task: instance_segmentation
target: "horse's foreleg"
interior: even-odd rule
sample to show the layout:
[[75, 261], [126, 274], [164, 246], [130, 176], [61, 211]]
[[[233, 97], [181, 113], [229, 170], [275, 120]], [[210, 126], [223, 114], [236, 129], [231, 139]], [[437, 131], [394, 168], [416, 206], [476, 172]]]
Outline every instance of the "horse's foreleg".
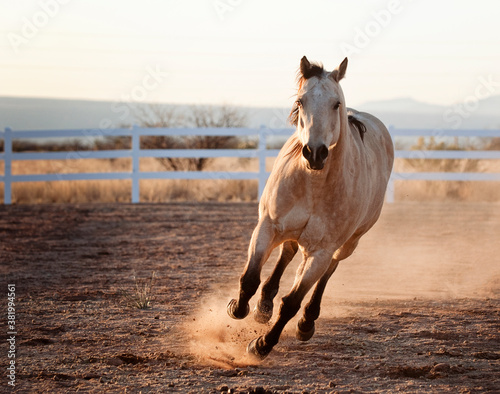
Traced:
[[315, 288], [312, 296], [309, 302], [304, 309], [304, 316], [299, 320], [296, 333], [296, 337], [300, 340], [305, 341], [309, 340], [313, 336], [315, 329], [315, 320], [317, 320], [320, 314], [320, 306], [323, 294], [328, 281], [333, 273], [334, 273], [339, 263], [338, 260], [333, 259], [327, 271], [318, 282]]
[[270, 353], [272, 349], [278, 342], [283, 329], [290, 319], [294, 317], [299, 310], [303, 299], [307, 293], [312, 287], [324, 274], [328, 268], [331, 260], [331, 254], [321, 251], [306, 258], [301, 264], [298, 269], [294, 284], [289, 294], [282, 298], [278, 319], [268, 333], [252, 341], [249, 345], [247, 351], [258, 358], [263, 359]]
[[282, 244], [279, 259], [271, 275], [264, 284], [261, 293], [261, 297], [254, 310], [254, 317], [257, 322], [262, 323], [267, 323], [272, 316], [273, 310], [273, 300], [278, 292], [280, 280], [286, 268], [297, 252], [298, 248], [298, 243], [295, 241], [287, 241]]
[[275, 246], [275, 233], [271, 221], [266, 218], [260, 220], [253, 233], [248, 252], [248, 259], [242, 275], [240, 278], [240, 287], [238, 300], [232, 298], [227, 307], [227, 311], [230, 317], [237, 319], [243, 319], [249, 314], [249, 301], [256, 292], [260, 284], [260, 274], [263, 266]]

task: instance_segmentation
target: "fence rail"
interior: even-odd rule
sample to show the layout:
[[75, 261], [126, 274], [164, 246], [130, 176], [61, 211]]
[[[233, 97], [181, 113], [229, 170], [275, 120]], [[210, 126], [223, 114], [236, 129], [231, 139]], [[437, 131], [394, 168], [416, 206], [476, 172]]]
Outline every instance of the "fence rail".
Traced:
[[[133, 203], [140, 202], [139, 180], [154, 179], [193, 179], [258, 180], [260, 198], [269, 174], [266, 169], [266, 158], [278, 156], [279, 149], [267, 149], [268, 136], [290, 136], [294, 129], [211, 128], [207, 129], [163, 128], [143, 128], [135, 127], [130, 129], [86, 130], [67, 130], [13, 131], [8, 128], [0, 132], [0, 137], [4, 142], [4, 152], [0, 154], [0, 160], [4, 162], [4, 174], [0, 176], [0, 182], [4, 182], [4, 204], [11, 204], [12, 183], [23, 182], [86, 180], [132, 180], [131, 198]], [[12, 175], [12, 161], [35, 160], [98, 159], [115, 159], [118, 158], [129, 158], [133, 161], [131, 172], [34, 174]], [[162, 158], [160, 157], [181, 158], [213, 158], [226, 157], [255, 158], [259, 160], [259, 170], [255, 172], [198, 171], [178, 171], [142, 172], [139, 165], [141, 158]], [[131, 137], [132, 141], [131, 149], [122, 150], [51, 152], [12, 152], [12, 139], [83, 138], [104, 137]], [[254, 149], [140, 149], [140, 136], [232, 136], [243, 137], [254, 136], [258, 137], [258, 147]], [[394, 202], [394, 182], [400, 180], [423, 180], [500, 181], [500, 173], [411, 172], [392, 172], [386, 197], [388, 202]], [[418, 159], [500, 159], [500, 151], [416, 150], [395, 150], [395, 158]], [[392, 137], [432, 136], [437, 137], [500, 137], [500, 130], [430, 130], [389, 128]]]
[[[500, 173], [460, 172], [392, 172], [388, 187], [386, 197], [387, 202], [392, 203], [395, 199], [395, 181], [425, 180], [432, 181], [500, 181]], [[395, 150], [395, 158], [416, 159], [496, 159], [500, 159], [500, 151], [496, 150], [473, 150], [469, 151], [459, 150]], [[389, 129], [393, 140], [398, 137], [437, 137], [435, 138], [450, 137], [487, 138], [500, 138], [500, 130], [469, 129], [465, 130], [445, 129], [398, 129], [391, 127]]]

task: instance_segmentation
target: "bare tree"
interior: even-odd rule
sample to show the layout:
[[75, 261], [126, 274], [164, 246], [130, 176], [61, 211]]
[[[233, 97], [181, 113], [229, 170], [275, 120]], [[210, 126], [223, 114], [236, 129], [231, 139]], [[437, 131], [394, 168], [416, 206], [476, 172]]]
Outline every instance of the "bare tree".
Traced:
[[[178, 127], [183, 125], [184, 118], [178, 114], [175, 108], [166, 105], [156, 104], [145, 104], [134, 107], [134, 116], [137, 124], [143, 127], [151, 128], [172, 127]], [[150, 149], [183, 149], [184, 147], [180, 138], [171, 136], [145, 136], [141, 138], [141, 148]], [[176, 171], [189, 169], [189, 161], [182, 159], [165, 157], [156, 159], [168, 170], [172, 170]], [[186, 162], [188, 165], [186, 168]]]
[[[198, 127], [202, 128], [217, 127], [244, 127], [247, 121], [246, 114], [235, 108], [224, 105], [219, 107], [207, 106], [193, 106], [189, 108], [185, 116], [179, 115], [175, 108], [154, 104], [150, 104], [136, 108], [135, 117], [140, 125], [146, 127]], [[149, 136], [141, 139], [141, 146], [147, 149], [226, 149], [236, 147], [239, 143], [238, 137], [229, 136], [200, 136], [180, 137], [158, 136]], [[166, 169], [177, 171], [200, 171], [204, 169], [211, 159], [207, 158], [166, 158], [157, 158]]]
[[497, 137], [493, 138], [487, 143], [485, 145], [484, 149], [489, 150], [500, 150], [500, 137]]
[[138, 105], [134, 107], [134, 116], [140, 126], [151, 128], [164, 127], [181, 127], [184, 125], [185, 121], [184, 117], [178, 114], [175, 107], [173, 107], [166, 105], [149, 103], [151, 104]]
[[216, 127], [220, 128], [229, 127], [245, 127], [247, 123], [247, 115], [234, 107], [232, 107], [225, 105], [219, 107], [209, 106], [193, 106], [190, 108], [190, 112], [188, 116], [188, 121], [192, 127]]

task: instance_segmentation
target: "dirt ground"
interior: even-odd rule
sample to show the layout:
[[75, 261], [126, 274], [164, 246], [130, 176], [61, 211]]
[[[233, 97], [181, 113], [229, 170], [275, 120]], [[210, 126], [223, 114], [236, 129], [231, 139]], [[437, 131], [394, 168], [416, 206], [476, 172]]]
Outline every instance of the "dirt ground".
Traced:
[[[169, 204], [113, 204], [0, 206], [0, 270], [4, 299], [3, 316], [7, 316], [7, 284], [15, 284], [15, 367], [15, 388], [8, 386], [6, 372], [10, 338], [6, 324], [2, 324], [0, 356], [2, 363], [1, 392], [133, 392], [154, 393], [173, 392], [192, 393], [231, 392], [268, 393], [273, 392], [308, 393], [477, 392], [500, 392], [500, 204], [471, 204], [400, 203], [386, 206], [378, 223], [361, 241], [355, 254], [341, 264], [329, 283], [314, 337], [308, 342], [300, 342], [293, 337], [296, 319], [290, 322], [280, 342], [266, 360], [258, 365], [245, 357], [245, 348], [249, 341], [267, 330], [249, 317], [242, 321], [230, 320], [225, 311], [227, 302], [237, 294], [238, 279], [245, 262], [248, 242], [258, 216], [256, 203], [175, 203]], [[155, 271], [153, 308], [145, 310], [129, 307], [123, 292], [134, 293], [134, 276], [140, 280], [151, 278]], [[276, 304], [290, 287], [299, 258], [295, 259], [284, 276]], [[268, 275], [273, 265], [270, 260], [262, 275]]]

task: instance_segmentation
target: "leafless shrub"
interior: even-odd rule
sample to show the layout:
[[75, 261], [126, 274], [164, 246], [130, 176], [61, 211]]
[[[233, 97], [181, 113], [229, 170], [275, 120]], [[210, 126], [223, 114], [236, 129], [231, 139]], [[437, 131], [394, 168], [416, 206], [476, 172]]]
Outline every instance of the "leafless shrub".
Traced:
[[496, 138], [492, 138], [487, 144], [486, 142], [484, 149], [487, 150], [499, 150], [500, 152], [500, 137], [494, 137]]
[[[468, 159], [433, 159], [423, 158], [421, 159], [407, 159], [407, 163], [420, 172], [434, 171], [451, 172], [473, 172], [478, 170], [478, 160]], [[437, 142], [434, 137], [430, 137], [428, 141], [423, 137], [419, 137], [417, 144], [411, 147], [412, 150], [427, 151], [437, 151], [441, 150], [454, 151], [464, 151], [477, 149], [475, 145], [469, 141], [468, 141], [463, 144], [459, 144], [458, 138], [454, 138], [453, 142], [445, 141]]]
[[[215, 107], [211, 106], [192, 106], [185, 115], [179, 114], [177, 110], [168, 106], [148, 104], [137, 108], [135, 115], [138, 124], [144, 127], [192, 127], [201, 128], [242, 127], [246, 125], [247, 120], [246, 115], [239, 110], [228, 106]], [[240, 142], [238, 138], [233, 136], [196, 136], [182, 137], [160, 136], [148, 136], [141, 139], [141, 147], [147, 149], [228, 149], [238, 147]], [[207, 166], [211, 159], [207, 158], [177, 158], [166, 157], [157, 159], [165, 169], [177, 171], [201, 171]]]
[[[473, 159], [443, 159], [414, 158], [410, 159], [405, 159], [405, 163], [416, 172], [480, 172], [479, 160]], [[427, 141], [424, 137], [420, 137], [416, 145], [412, 146], [412, 150], [426, 151], [451, 150], [459, 151], [474, 150], [478, 148], [469, 140], [461, 145], [457, 137], [452, 141], [445, 141], [437, 142], [434, 137], [430, 137]], [[460, 199], [465, 197], [466, 189], [463, 182], [457, 181], [446, 181], [446, 197], [453, 199]], [[435, 182], [429, 182], [429, 188], [442, 188], [443, 185]]]
[[125, 150], [127, 149], [131, 149], [131, 138], [127, 136], [108, 136], [104, 138], [97, 139], [93, 142], [93, 146], [94, 150], [116, 150], [121, 149]]

